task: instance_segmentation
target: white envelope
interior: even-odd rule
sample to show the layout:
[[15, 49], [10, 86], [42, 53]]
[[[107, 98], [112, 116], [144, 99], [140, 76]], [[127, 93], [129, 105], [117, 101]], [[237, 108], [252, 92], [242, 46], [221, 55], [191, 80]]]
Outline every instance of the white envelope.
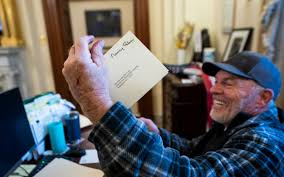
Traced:
[[129, 31], [105, 54], [109, 75], [109, 79], [110, 93], [112, 98], [114, 102], [119, 101], [123, 103], [129, 108], [142, 97], [155, 85], [169, 72], [162, 63], [151, 53], [133, 33]]

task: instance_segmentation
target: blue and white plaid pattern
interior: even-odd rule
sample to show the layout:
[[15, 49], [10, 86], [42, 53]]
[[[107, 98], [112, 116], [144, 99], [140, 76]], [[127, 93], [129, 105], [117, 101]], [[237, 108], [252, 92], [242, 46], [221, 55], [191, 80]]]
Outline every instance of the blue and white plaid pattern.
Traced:
[[143, 122], [136, 119], [128, 109], [118, 102], [108, 111], [90, 134], [89, 140], [94, 143], [98, 151], [100, 162], [102, 169], [108, 177], [146, 176], [144, 177], [155, 176], [159, 177], [166, 176], [191, 176], [195, 177], [204, 176], [265, 176], [263, 177], [275, 176], [284, 177], [284, 129], [282, 125], [278, 123], [276, 109], [274, 105], [267, 111], [259, 115], [248, 120], [243, 124], [232, 129], [230, 133], [230, 137], [221, 149], [214, 151], [209, 151], [203, 155], [190, 158], [185, 154], [190, 154], [192, 149], [194, 149], [201, 137], [188, 141], [161, 129], [161, 136], [148, 131], [146, 126]]

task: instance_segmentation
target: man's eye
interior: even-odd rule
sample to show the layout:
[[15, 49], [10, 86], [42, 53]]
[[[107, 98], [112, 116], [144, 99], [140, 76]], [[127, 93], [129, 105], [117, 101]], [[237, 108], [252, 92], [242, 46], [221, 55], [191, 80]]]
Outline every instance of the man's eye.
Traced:
[[225, 82], [225, 86], [233, 86], [233, 83], [229, 82]]
[[226, 81], [222, 83], [224, 86], [233, 86], [233, 83], [228, 81]]
[[220, 81], [222, 82], [215, 81], [215, 85], [219, 83], [220, 84], [224, 86], [230, 87], [235, 85], [234, 84], [232, 81]]

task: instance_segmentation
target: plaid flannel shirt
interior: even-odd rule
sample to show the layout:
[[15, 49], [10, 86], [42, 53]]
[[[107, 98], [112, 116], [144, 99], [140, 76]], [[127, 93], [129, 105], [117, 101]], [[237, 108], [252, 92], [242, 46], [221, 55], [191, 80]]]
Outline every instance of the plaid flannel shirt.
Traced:
[[108, 177], [147, 176], [168, 176], [191, 176], [195, 177], [200, 176], [262, 176], [266, 177], [273, 176], [284, 176], [284, 126], [277, 121], [277, 110], [275, 106], [271, 106], [269, 110], [257, 116], [251, 118], [230, 131], [230, 138], [224, 143], [223, 147], [215, 151], [209, 151], [202, 155], [191, 157], [185, 154], [190, 154], [203, 136], [199, 137], [190, 141], [185, 139], [179, 138], [177, 135], [171, 134], [165, 130], [161, 130], [160, 135], [148, 131], [146, 126], [143, 122], [136, 119], [128, 109], [118, 102], [114, 104], [95, 127], [89, 136], [89, 140], [94, 143], [98, 151], [100, 162], [102, 169]]

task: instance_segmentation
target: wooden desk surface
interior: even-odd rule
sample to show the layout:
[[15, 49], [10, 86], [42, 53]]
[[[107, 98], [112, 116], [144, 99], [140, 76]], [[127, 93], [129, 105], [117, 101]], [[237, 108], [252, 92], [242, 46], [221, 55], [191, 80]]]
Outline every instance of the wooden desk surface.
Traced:
[[[85, 150], [90, 149], [95, 149], [95, 147], [92, 143], [88, 141], [88, 137], [90, 133], [93, 129], [93, 126], [91, 126], [81, 129], [81, 136], [84, 140], [80, 143], [79, 147], [85, 149]], [[101, 169], [101, 167], [99, 163], [95, 163], [91, 164], [80, 164], [87, 167], [98, 169]], [[38, 164], [41, 159], [41, 158], [37, 160], [32, 159], [34, 160], [32, 160], [23, 162], [22, 164]], [[73, 158], [75, 162], [77, 162], [79, 164], [80, 159], [79, 157], [77, 158]]]

